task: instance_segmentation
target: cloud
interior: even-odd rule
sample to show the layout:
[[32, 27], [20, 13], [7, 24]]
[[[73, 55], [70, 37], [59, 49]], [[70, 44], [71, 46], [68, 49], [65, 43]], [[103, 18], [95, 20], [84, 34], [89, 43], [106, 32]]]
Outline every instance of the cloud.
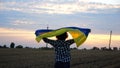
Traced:
[[10, 10], [22, 12], [27, 13], [35, 13], [39, 14], [43, 13], [52, 14], [68, 14], [83, 13], [112, 13], [119, 12], [120, 5], [103, 4], [101, 3], [95, 3], [82, 0], [81, 1], [79, 0], [71, 1], [73, 0], [68, 1], [70, 0], [67, 1], [63, 0], [59, 2], [56, 0], [50, 0], [44, 1], [45, 0], [37, 2], [36, 1], [30, 2], [1, 2], [0, 5], [1, 3], [1, 7], [0, 9], [3, 10]]
[[34, 22], [26, 20], [15, 20], [11, 23], [14, 25], [30, 25], [34, 24]]
[[8, 28], [0, 28], [0, 34], [27, 34], [31, 33], [29, 34], [33, 33], [34, 35], [34, 32], [29, 30], [18, 29]]

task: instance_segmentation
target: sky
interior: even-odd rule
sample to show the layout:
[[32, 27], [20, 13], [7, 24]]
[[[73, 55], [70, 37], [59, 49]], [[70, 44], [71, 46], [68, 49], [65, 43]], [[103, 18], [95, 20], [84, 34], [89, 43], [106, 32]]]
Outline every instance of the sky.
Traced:
[[[120, 30], [119, 32], [120, 26], [119, 28], [120, 24], [120, 0], [0, 0], [0, 45], [5, 45], [9, 46], [11, 42], [15, 42], [17, 44], [15, 45], [20, 45], [32, 47], [44, 47], [45, 45], [45, 43], [44, 42], [38, 43], [35, 41], [35, 36], [34, 34], [36, 29], [46, 29], [47, 25], [49, 28], [50, 29], [57, 29], [63, 27], [69, 27], [71, 26], [83, 28], [90, 28], [91, 30], [91, 32], [85, 43], [80, 46], [79, 48], [91, 48], [95, 46], [98, 47], [108, 47], [109, 41], [109, 34], [111, 30], [112, 32], [112, 40], [111, 47], [120, 47], [119, 45], [120, 43]], [[71, 46], [71, 47], [75, 47], [75, 44]]]

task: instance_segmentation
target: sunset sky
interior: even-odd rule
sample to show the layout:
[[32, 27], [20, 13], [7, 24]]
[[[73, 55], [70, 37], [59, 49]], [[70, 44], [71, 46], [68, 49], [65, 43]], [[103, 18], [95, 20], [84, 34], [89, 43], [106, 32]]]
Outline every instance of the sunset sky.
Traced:
[[[85, 28], [90, 28], [91, 30], [91, 32], [88, 38], [79, 48], [91, 48], [95, 46], [98, 47], [108, 47], [109, 41], [109, 34], [112, 29], [112, 40], [111, 47], [118, 46], [116, 47], [120, 47], [120, 0], [0, 0], [0, 45], [5, 45], [9, 46], [11, 42], [15, 42], [17, 44], [15, 45], [20, 45], [32, 47], [38, 47], [45, 46], [45, 44], [44, 42], [38, 43], [35, 41], [35, 36], [34, 34], [35, 30], [40, 29], [46, 29], [47, 26], [49, 26], [49, 29], [57, 29], [63, 27], [69, 27], [71, 26]], [[70, 46], [72, 47], [76, 46], [74, 45]]]

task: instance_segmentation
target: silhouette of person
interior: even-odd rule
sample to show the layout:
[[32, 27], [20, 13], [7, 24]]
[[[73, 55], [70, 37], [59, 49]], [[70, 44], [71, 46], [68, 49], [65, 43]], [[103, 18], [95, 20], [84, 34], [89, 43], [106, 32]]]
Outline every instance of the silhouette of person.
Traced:
[[54, 68], [70, 68], [70, 62], [71, 58], [70, 49], [70, 45], [74, 43], [74, 40], [72, 39], [66, 40], [66, 39], [68, 36], [67, 32], [64, 33], [60, 35], [56, 36], [57, 40], [52, 40], [47, 38], [43, 38], [43, 41], [50, 44], [54, 47], [55, 53], [55, 61]]

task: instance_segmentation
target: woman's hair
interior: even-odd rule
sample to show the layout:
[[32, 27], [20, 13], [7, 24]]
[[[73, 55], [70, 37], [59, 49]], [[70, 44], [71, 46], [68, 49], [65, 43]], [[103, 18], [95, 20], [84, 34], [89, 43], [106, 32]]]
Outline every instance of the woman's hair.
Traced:
[[67, 32], [66, 32], [62, 34], [55, 37], [59, 40], [65, 40], [68, 36]]

